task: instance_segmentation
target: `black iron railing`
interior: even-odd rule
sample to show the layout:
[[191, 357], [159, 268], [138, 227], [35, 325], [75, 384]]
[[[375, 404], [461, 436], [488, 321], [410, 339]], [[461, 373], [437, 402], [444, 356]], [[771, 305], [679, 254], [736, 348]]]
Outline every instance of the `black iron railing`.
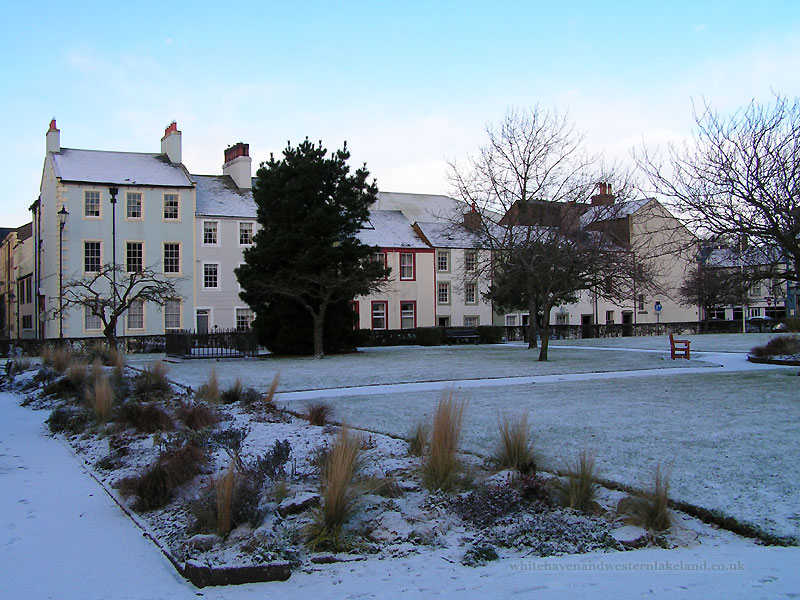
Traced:
[[255, 357], [258, 353], [258, 343], [255, 335], [251, 330], [243, 331], [233, 329], [229, 330], [216, 329], [211, 331], [196, 332], [191, 330], [171, 330], [165, 334], [166, 347], [165, 351], [168, 356], [182, 358], [216, 358]]

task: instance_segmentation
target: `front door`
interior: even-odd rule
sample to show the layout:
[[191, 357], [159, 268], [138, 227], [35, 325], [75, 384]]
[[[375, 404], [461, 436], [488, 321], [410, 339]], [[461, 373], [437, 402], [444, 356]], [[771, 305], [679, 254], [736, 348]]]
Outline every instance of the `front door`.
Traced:
[[197, 309], [196, 314], [196, 327], [198, 333], [207, 333], [209, 329], [209, 320], [210, 316], [209, 313], [209, 309]]

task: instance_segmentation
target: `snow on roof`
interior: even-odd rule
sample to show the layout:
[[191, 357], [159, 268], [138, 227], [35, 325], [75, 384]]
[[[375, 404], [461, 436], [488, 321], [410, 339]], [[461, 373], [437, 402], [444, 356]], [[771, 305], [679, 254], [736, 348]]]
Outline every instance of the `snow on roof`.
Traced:
[[444, 195], [386, 192], [380, 191], [374, 208], [378, 210], [399, 210], [412, 222], [448, 222], [458, 218], [465, 210], [464, 204], [458, 200]]
[[87, 150], [62, 148], [60, 152], [52, 154], [55, 173], [62, 181], [125, 185], [138, 185], [172, 187], [192, 187], [192, 182], [182, 165], [172, 163], [162, 154]]
[[431, 244], [437, 248], [457, 248], [462, 249], [483, 247], [480, 236], [462, 225], [443, 222], [417, 222], [416, 224]]
[[371, 246], [376, 246], [386, 248], [400, 248], [427, 249], [428, 247], [414, 231], [411, 224], [400, 210], [371, 210], [368, 221], [358, 233], [358, 238], [361, 242]]
[[257, 209], [253, 197], [252, 190], [239, 188], [230, 176], [226, 175], [217, 176], [201, 175], [191, 175], [196, 183], [196, 215], [256, 218]]
[[610, 220], [625, 218], [637, 212], [654, 199], [652, 198], [643, 198], [607, 205], [589, 206], [581, 217], [581, 224], [585, 226], [593, 223]]
[[729, 268], [747, 266], [766, 266], [785, 262], [781, 252], [777, 249], [773, 248], [754, 246], [750, 246], [741, 253], [738, 248], [725, 247], [717, 248], [710, 251], [705, 260], [705, 264], [710, 267]]

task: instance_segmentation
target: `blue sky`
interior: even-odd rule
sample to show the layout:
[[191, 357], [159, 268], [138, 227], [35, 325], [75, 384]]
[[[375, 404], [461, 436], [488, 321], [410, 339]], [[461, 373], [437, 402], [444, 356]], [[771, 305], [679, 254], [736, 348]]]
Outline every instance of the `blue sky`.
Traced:
[[365, 161], [382, 190], [448, 194], [447, 160], [463, 158], [482, 144], [486, 122], [499, 120], [509, 107], [538, 106], [568, 112], [590, 148], [616, 160], [627, 161], [631, 147], [683, 140], [692, 130], [692, 103], [705, 99], [724, 112], [732, 112], [753, 99], [768, 102], [773, 92], [800, 97], [800, 1], [659, 3], [619, 2], [436, 2], [104, 2], [15, 3], [0, 0], [0, 105], [1, 159], [0, 226], [18, 226], [30, 219], [27, 208], [38, 196], [48, 120], [57, 118], [63, 147], [158, 152], [164, 129], [174, 118], [183, 133], [183, 160], [193, 174], [220, 174], [224, 147], [239, 141], [249, 142], [255, 164], [308, 136], [333, 149], [347, 139], [355, 165]]

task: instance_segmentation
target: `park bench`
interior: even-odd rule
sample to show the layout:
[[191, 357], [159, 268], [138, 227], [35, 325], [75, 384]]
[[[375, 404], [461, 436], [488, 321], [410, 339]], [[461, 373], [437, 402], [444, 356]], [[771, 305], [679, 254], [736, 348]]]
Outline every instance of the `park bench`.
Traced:
[[685, 340], [675, 339], [672, 333], [669, 334], [671, 353], [671, 359], [681, 358], [690, 359], [690, 340]]
[[479, 344], [480, 336], [476, 328], [454, 328], [445, 330], [445, 336], [448, 344], [459, 343], [472, 343]]

